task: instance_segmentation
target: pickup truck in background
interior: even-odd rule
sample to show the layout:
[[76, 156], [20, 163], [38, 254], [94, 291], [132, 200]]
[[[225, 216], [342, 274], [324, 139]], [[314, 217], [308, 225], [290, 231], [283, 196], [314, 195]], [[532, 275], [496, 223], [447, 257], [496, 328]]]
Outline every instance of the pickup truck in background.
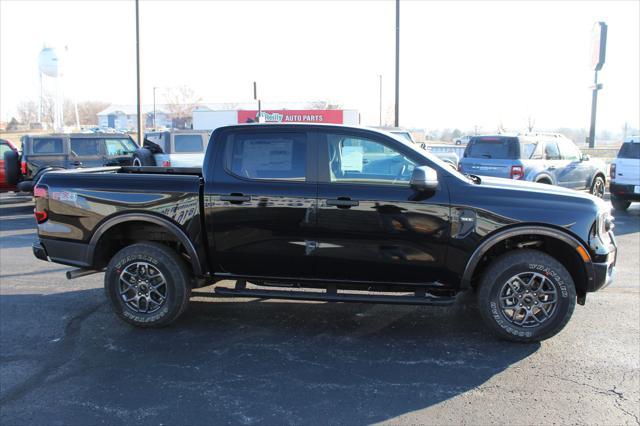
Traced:
[[640, 136], [632, 136], [624, 141], [618, 153], [617, 157], [612, 163], [610, 167], [610, 185], [611, 201], [614, 209], [622, 211], [627, 210], [632, 202], [636, 202], [640, 201]]
[[143, 146], [135, 152], [133, 160], [133, 166], [189, 167], [202, 167], [204, 157], [204, 153], [210, 137], [210, 132], [206, 131], [181, 130], [179, 131], [170, 131], [150, 132], [145, 134]]
[[5, 173], [7, 181], [11, 184], [16, 185], [19, 191], [32, 192], [35, 184], [43, 174], [53, 170], [106, 166], [126, 166], [132, 164], [132, 155], [138, 147], [129, 135], [124, 134], [102, 133], [79, 133], [71, 134], [28, 135], [21, 137], [22, 147], [22, 153], [7, 153], [5, 159]]
[[480, 314], [488, 328], [498, 336], [515, 341], [538, 341], [555, 335], [566, 325], [577, 303], [585, 304], [586, 295], [611, 283], [617, 258], [609, 208], [601, 199], [575, 191], [527, 182], [463, 175], [429, 153], [390, 133], [357, 127], [311, 124], [253, 124], [217, 128], [211, 137], [202, 168], [116, 167], [46, 173], [34, 190], [38, 239], [33, 246], [35, 257], [81, 268], [67, 273], [68, 278], [104, 271], [105, 291], [117, 316], [138, 327], [162, 327], [176, 320], [187, 306], [192, 288], [214, 284], [217, 297], [246, 297], [343, 302], [368, 302], [443, 306], [453, 303], [458, 292], [475, 290]]
[[571, 140], [560, 134], [531, 133], [533, 134], [475, 136], [470, 139], [460, 162], [460, 170], [464, 173], [529, 181], [560, 186], [577, 190], [587, 191], [601, 199], [605, 194], [607, 170], [606, 164], [598, 159], [591, 159], [587, 154], [582, 154], [578, 148]]

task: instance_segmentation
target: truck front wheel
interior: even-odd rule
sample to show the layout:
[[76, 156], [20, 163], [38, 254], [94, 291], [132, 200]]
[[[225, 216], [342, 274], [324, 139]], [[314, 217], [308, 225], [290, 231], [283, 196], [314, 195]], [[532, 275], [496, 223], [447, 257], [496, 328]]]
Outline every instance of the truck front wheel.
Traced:
[[548, 254], [535, 250], [524, 249], [509, 252], [499, 257], [487, 268], [482, 277], [478, 294], [479, 309], [485, 323], [494, 334], [504, 339], [520, 342], [536, 342], [552, 337], [564, 328], [572, 315], [576, 302], [576, 292], [572, 277], [562, 264]]
[[115, 313], [126, 322], [139, 327], [160, 327], [168, 325], [179, 317], [188, 305], [191, 289], [190, 280], [191, 276], [184, 262], [175, 251], [164, 245], [151, 242], [144, 242], [125, 247], [116, 254], [110, 261], [105, 274], [105, 290]]

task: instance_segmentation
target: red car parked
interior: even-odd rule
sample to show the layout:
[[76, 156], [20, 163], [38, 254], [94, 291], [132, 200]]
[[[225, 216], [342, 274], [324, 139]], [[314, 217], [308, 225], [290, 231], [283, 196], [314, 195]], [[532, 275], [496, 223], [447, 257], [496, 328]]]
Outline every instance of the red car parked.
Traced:
[[15, 191], [16, 188], [15, 183], [12, 184], [8, 182], [7, 176], [5, 170], [5, 153], [11, 151], [18, 153], [18, 149], [8, 140], [0, 139], [0, 192]]

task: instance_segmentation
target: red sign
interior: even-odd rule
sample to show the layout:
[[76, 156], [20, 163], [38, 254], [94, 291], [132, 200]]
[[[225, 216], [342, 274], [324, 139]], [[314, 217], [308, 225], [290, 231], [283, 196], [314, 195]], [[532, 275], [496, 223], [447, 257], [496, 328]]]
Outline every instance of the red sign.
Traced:
[[[261, 122], [284, 123], [322, 123], [343, 124], [343, 110], [261, 110]], [[258, 110], [238, 110], [238, 124], [247, 123], [258, 122]]]

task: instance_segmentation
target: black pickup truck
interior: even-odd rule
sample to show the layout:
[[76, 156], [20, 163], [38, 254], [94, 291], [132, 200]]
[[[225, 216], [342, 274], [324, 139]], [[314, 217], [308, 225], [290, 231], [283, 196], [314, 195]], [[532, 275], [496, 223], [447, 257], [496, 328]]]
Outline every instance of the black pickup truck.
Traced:
[[32, 247], [37, 258], [82, 268], [67, 273], [70, 278], [105, 270], [105, 289], [116, 313], [127, 322], [141, 327], [164, 326], [178, 318], [188, 305], [191, 289], [214, 284], [216, 296], [270, 298], [343, 302], [370, 302], [431, 305], [451, 305], [459, 292], [470, 289], [477, 293], [479, 311], [491, 332], [514, 341], [536, 341], [554, 336], [568, 322], [576, 303], [584, 304], [587, 294], [610, 284], [615, 270], [616, 248], [608, 206], [600, 199], [568, 189], [527, 182], [464, 175], [398, 136], [370, 129], [329, 125], [255, 124], [219, 128], [212, 134], [202, 169], [143, 167], [117, 167], [51, 172], [44, 175], [34, 189], [39, 240]]

